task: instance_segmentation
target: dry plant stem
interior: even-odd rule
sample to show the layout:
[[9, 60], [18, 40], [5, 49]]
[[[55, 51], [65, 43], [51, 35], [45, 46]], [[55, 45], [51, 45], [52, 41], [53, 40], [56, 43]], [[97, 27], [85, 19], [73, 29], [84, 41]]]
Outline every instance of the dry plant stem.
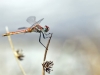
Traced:
[[[48, 49], [50, 42], [50, 41], [52, 37], [52, 33], [51, 36], [49, 40], [48, 41], [45, 52], [43, 60], [43, 63], [46, 59], [46, 57]], [[44, 67], [43, 66], [43, 71], [42, 75], [45, 75]]]
[[[8, 39], [10, 43], [11, 48], [13, 52], [17, 62], [23, 74], [23, 75], [27, 75], [26, 74], [22, 67], [20, 63], [15, 55], [15, 51], [11, 38], [9, 34]], [[8, 27], [6, 27], [7, 34], [9, 32], [8, 29]]]

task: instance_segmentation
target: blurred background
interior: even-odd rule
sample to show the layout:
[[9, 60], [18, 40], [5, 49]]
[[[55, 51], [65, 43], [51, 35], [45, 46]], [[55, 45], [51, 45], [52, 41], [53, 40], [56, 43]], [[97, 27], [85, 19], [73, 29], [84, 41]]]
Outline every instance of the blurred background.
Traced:
[[[43, 26], [47, 25], [50, 27], [50, 31], [48, 31], [53, 33], [53, 36], [50, 43], [49, 50], [47, 56], [47, 60], [50, 60], [54, 62], [53, 70], [50, 75], [100, 75], [100, 25], [100, 1], [98, 0], [1, 0], [0, 3], [0, 53], [0, 75], [22, 75], [22, 73], [15, 59], [13, 54], [7, 37], [2, 37], [2, 34], [6, 33], [5, 26], [8, 26], [10, 32], [11, 31], [16, 31], [18, 27], [23, 27], [23, 26], [27, 27], [32, 26], [25, 20], [30, 16], [36, 16], [36, 20], [38, 20], [42, 18], [44, 18], [45, 19], [41, 22], [41, 26]], [[42, 66], [41, 66], [45, 49], [39, 42], [39, 34], [37, 33], [30, 33], [28, 34], [23, 34], [15, 35], [11, 36], [15, 49], [22, 49], [25, 56], [24, 60], [21, 63], [27, 75], [33, 75], [31, 74], [37, 75], [41, 75], [42, 73]], [[49, 39], [42, 39], [43, 44], [46, 45], [48, 40]]]

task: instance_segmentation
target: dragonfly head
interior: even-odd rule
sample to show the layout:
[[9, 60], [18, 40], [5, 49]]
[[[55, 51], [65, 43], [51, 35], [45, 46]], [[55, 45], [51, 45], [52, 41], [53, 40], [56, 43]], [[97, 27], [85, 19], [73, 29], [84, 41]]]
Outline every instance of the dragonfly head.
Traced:
[[44, 31], [44, 32], [48, 32], [49, 31], [49, 27], [46, 25], [45, 24]]

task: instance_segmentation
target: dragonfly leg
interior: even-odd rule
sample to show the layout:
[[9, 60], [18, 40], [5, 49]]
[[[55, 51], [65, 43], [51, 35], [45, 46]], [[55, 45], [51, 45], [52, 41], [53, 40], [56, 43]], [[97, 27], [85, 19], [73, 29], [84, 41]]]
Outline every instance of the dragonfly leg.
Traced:
[[54, 34], [52, 33], [49, 33], [44, 35], [48, 36], [47, 39], [48, 38], [52, 37], [48, 35]]
[[39, 42], [46, 48], [41, 42], [41, 33], [40, 31]]
[[51, 37], [46, 37], [44, 36], [47, 35], [46, 36], [50, 34], [45, 34], [45, 35], [44, 35], [43, 31], [42, 34], [44, 39], [49, 38]]
[[53, 33], [47, 33], [49, 34], [45, 34], [45, 35], [49, 35]]

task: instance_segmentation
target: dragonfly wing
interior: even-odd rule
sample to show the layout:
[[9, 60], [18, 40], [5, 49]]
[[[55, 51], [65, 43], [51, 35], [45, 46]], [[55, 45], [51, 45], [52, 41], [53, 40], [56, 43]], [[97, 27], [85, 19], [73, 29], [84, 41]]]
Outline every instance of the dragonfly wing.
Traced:
[[40, 22], [45, 18], [43, 18], [33, 24], [30, 28], [32, 28], [34, 25], [38, 24], [42, 23]]
[[25, 29], [29, 27], [21, 27], [19, 28], [18, 29], [18, 30]]
[[29, 24], [33, 25], [36, 21], [36, 17], [35, 16], [31, 16], [26, 19], [26, 20]]

